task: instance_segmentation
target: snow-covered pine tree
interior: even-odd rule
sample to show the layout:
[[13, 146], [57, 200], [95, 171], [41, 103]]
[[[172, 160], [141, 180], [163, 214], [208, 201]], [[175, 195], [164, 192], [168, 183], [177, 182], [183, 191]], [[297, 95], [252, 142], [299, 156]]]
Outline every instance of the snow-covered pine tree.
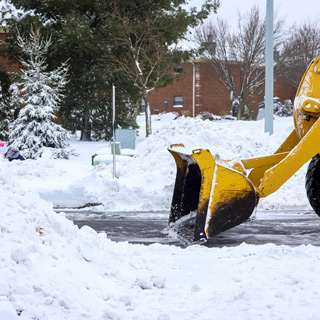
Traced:
[[31, 159], [36, 159], [41, 156], [46, 147], [51, 149], [54, 158], [67, 158], [72, 151], [66, 141], [68, 137], [68, 132], [63, 128], [51, 121], [56, 117], [55, 113], [63, 96], [62, 91], [67, 82], [67, 76], [68, 68], [65, 63], [53, 71], [47, 71], [46, 56], [52, 40], [42, 38], [39, 29], [31, 29], [28, 39], [24, 39], [18, 35], [18, 44], [26, 58], [19, 60], [23, 66], [21, 74], [20, 86], [22, 87], [22, 94], [25, 106], [20, 110], [18, 117], [9, 127], [9, 134], [8, 145], [20, 150], [24, 157]]

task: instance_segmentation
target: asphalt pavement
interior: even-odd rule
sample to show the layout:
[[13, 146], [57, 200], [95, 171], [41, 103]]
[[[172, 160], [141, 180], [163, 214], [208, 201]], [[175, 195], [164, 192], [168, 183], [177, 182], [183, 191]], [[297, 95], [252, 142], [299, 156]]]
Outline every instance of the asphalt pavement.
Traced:
[[[298, 246], [304, 244], [310, 244], [316, 246], [320, 246], [320, 218], [312, 211], [258, 211], [253, 219], [220, 234], [210, 239], [204, 246], [211, 247], [236, 246], [243, 243], [258, 245], [269, 243], [280, 245]], [[130, 243], [138, 243], [147, 244], [157, 243], [180, 246], [185, 246], [178, 239], [176, 234], [168, 226], [168, 222], [169, 212], [97, 212], [80, 210], [60, 209], [58, 211], [63, 211], [70, 220], [80, 227], [85, 225], [89, 226], [98, 232], [105, 232], [109, 238], [115, 241], [126, 241]]]

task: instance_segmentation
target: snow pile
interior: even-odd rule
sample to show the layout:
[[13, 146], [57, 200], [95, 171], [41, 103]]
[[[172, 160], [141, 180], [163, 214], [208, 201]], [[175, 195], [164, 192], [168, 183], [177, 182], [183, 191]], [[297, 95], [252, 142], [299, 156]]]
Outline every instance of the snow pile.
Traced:
[[318, 313], [319, 271], [320, 248], [309, 246], [302, 246], [294, 248], [273, 245], [253, 246], [244, 244], [234, 248], [208, 248], [196, 246], [185, 249], [154, 244], [149, 246], [115, 243], [107, 239], [105, 234], [98, 234], [87, 226], [80, 230], [62, 215], [55, 214], [47, 203], [40, 199], [37, 194], [19, 189], [12, 179], [7, 177], [11, 175], [0, 166], [0, 192], [2, 196], [0, 230], [1, 243], [0, 266], [0, 319], [11, 320], [71, 320], [92, 319], [97, 320], [112, 319], [116, 320], [129, 319], [147, 320], [152, 319], [164, 320], [222, 319], [319, 319]]
[[[260, 156], [271, 155], [281, 144], [293, 128], [293, 117], [283, 118], [277, 117], [274, 122], [274, 135], [264, 133], [264, 121], [212, 121], [180, 117], [174, 121], [175, 114], [153, 116], [153, 135], [146, 140], [144, 136], [144, 116], [139, 116], [139, 122], [141, 126], [137, 143], [136, 155], [117, 162], [116, 169], [117, 179], [113, 180], [113, 164], [103, 165], [92, 168], [91, 163], [91, 156], [99, 150], [104, 149], [110, 153], [110, 147], [108, 143], [98, 142], [85, 142], [75, 141], [70, 144], [81, 155], [67, 160], [40, 159], [36, 161], [13, 162], [9, 164], [13, 174], [19, 176], [19, 183], [24, 187], [37, 192], [45, 199], [53, 202], [55, 206], [78, 206], [87, 203], [103, 203], [104, 210], [113, 211], [128, 210], [132, 211], [146, 210], [150, 211], [169, 210], [175, 180], [176, 166], [173, 158], [167, 150], [170, 145], [176, 143], [183, 143], [187, 149], [208, 148], [214, 157], [225, 159], [241, 159]], [[306, 164], [276, 192], [265, 199], [260, 200], [259, 209], [310, 209], [305, 192], [304, 183], [306, 168]]]
[[[275, 121], [276, 134], [270, 137], [262, 132], [262, 124], [258, 122], [208, 122], [182, 118], [174, 121], [162, 119], [154, 122], [154, 135], [146, 140], [140, 135], [136, 156], [118, 164], [117, 172], [119, 178], [112, 181], [112, 166], [102, 166], [92, 169], [90, 164], [91, 154], [103, 147], [105, 143], [72, 143], [81, 156], [70, 160], [58, 160], [44, 159], [10, 162], [0, 159], [0, 190], [1, 198], [0, 241], [0, 320], [79, 320], [83, 319], [102, 320], [108, 319], [119, 320], [176, 320], [283, 319], [320, 319], [318, 309], [320, 258], [320, 248], [311, 246], [288, 247], [269, 244], [261, 246], [243, 244], [237, 247], [210, 248], [195, 246], [184, 249], [156, 244], [148, 246], [112, 242], [105, 234], [98, 234], [89, 227], [78, 228], [62, 214], [53, 213], [51, 204], [40, 198], [38, 193], [44, 198], [59, 196], [58, 200], [80, 204], [84, 201], [99, 201], [114, 208], [147, 208], [149, 204], [154, 208], [168, 208], [174, 181], [175, 165], [166, 149], [171, 143], [182, 142], [189, 148], [209, 147], [212, 153], [222, 157], [244, 157], [260, 154], [268, 154], [276, 149], [291, 129], [291, 123], [280, 120]], [[284, 208], [289, 200], [301, 207], [303, 203], [300, 187], [303, 173], [299, 173], [293, 178], [300, 182], [289, 182], [274, 196], [273, 205]]]
[[[171, 200], [175, 178], [176, 166], [174, 160], [167, 150], [170, 145], [176, 143], [183, 143], [188, 150], [200, 148], [209, 149], [213, 156], [222, 159], [242, 159], [260, 156], [265, 156], [274, 153], [293, 129], [293, 117], [285, 118], [277, 117], [274, 123], [275, 127], [275, 134], [271, 136], [264, 132], [264, 121], [204, 121], [196, 119], [182, 117], [172, 121], [161, 120], [157, 122], [153, 120], [153, 135], [138, 145], [136, 157], [119, 167], [117, 172], [119, 177], [116, 184], [122, 187], [130, 187], [135, 195], [135, 187], [148, 187], [137, 190], [139, 195], [144, 199], [149, 207], [156, 209], [164, 209], [163, 204], [168, 208]], [[267, 198], [262, 200], [259, 207], [263, 209], [275, 208], [280, 209], [286, 208], [295, 209], [310, 209], [305, 193], [304, 184], [306, 166], [299, 171], [281, 188], [274, 194]], [[101, 170], [98, 175], [107, 179], [112, 167]], [[108, 199], [116, 194], [107, 193], [104, 202], [108, 206]], [[114, 203], [121, 202], [122, 195], [119, 194], [119, 198]]]

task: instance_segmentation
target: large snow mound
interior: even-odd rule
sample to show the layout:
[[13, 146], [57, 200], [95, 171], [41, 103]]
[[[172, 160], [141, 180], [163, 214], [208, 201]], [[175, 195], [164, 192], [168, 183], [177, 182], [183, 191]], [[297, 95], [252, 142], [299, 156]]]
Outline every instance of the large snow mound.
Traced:
[[[52, 204], [41, 198], [67, 204], [91, 201], [102, 202], [106, 208], [119, 209], [161, 209], [169, 207], [175, 174], [175, 164], [166, 149], [171, 143], [182, 142], [189, 148], [209, 148], [212, 153], [223, 158], [238, 158], [269, 154], [275, 150], [292, 128], [292, 122], [280, 119], [275, 121], [275, 135], [271, 136], [263, 133], [263, 124], [259, 122], [209, 122], [183, 118], [173, 121], [170, 115], [153, 122], [154, 135], [144, 140], [142, 124], [136, 156], [117, 166], [118, 179], [112, 180], [112, 166], [90, 167], [91, 155], [106, 144], [72, 142], [81, 156], [68, 161], [45, 159], [10, 162], [0, 159], [0, 190], [1, 198], [0, 241], [0, 319], [9, 320], [99, 320], [112, 319], [145, 320], [242, 319], [320, 319], [318, 312], [320, 248], [308, 245], [296, 247], [270, 245], [256, 246], [244, 244], [237, 247], [210, 248], [195, 246], [184, 249], [156, 244], [148, 246], [112, 242], [104, 233], [98, 234], [92, 229], [86, 226], [80, 229], [67, 219], [63, 213], [57, 215], [52, 209]], [[299, 208], [307, 207], [301, 181], [304, 173], [302, 169], [266, 202], [262, 205], [266, 207], [286, 208], [290, 205]]]
[[[276, 117], [274, 123], [274, 134], [270, 135], [264, 132], [264, 121], [212, 121], [180, 117], [175, 120], [173, 114], [153, 116], [153, 134], [145, 140], [144, 131], [144, 116], [138, 117], [140, 129], [135, 156], [116, 162], [116, 179], [113, 179], [113, 164], [103, 165], [92, 168], [91, 163], [91, 156], [98, 150], [104, 149], [110, 153], [109, 143], [99, 142], [91, 142], [71, 141], [72, 148], [76, 149], [80, 155], [69, 160], [62, 160], [40, 159], [36, 161], [29, 161], [9, 163], [14, 176], [19, 176], [19, 184], [26, 188], [36, 191], [45, 199], [53, 202], [55, 206], [78, 206], [87, 203], [102, 203], [107, 211], [139, 210], [150, 211], [169, 210], [175, 180], [176, 166], [173, 158], [167, 150], [170, 145], [176, 143], [183, 143], [187, 149], [208, 148], [214, 157], [225, 159], [241, 159], [260, 156], [270, 155], [277, 149], [293, 129], [293, 117], [284, 118]], [[306, 165], [295, 174], [276, 192], [265, 199], [260, 200], [259, 209], [310, 209], [305, 192], [304, 184]]]
[[109, 319], [120, 320], [124, 319], [141, 320], [157, 319], [161, 320], [224, 319], [318, 319], [319, 267], [320, 249], [312, 246], [302, 246], [293, 248], [268, 244], [263, 246], [254, 246], [243, 244], [234, 248], [208, 248], [195, 246], [184, 249], [156, 244], [148, 246], [117, 243], [108, 240], [105, 234], [98, 234], [89, 227], [84, 227], [80, 230], [61, 214], [55, 214], [47, 203], [39, 198], [36, 193], [20, 189], [12, 179], [12, 172], [0, 168], [0, 192], [2, 196], [0, 228], [1, 246], [0, 253], [0, 319], [9, 320], [71, 320], [89, 319], [100, 320]]

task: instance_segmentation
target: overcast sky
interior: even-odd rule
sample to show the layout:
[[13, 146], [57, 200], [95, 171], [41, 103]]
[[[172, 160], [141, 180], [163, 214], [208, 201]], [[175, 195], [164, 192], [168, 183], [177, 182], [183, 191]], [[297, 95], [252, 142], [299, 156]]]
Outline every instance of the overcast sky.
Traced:
[[[294, 25], [299, 25], [309, 20], [313, 22], [318, 22], [320, 27], [320, 0], [274, 0], [274, 10], [277, 15], [285, 21], [285, 25], [290, 31], [290, 27]], [[210, 19], [214, 19], [217, 17], [228, 19], [232, 31], [236, 31], [237, 25], [238, 12], [244, 14], [250, 10], [254, 5], [258, 6], [262, 14], [265, 15], [266, 11], [266, 4], [267, 0], [220, 0], [220, 6], [218, 9], [217, 14], [211, 14]], [[191, 48], [194, 46], [193, 35], [188, 35], [188, 41], [181, 41], [182, 47]], [[199, 8], [204, 2], [204, 0], [191, 0], [188, 6], [195, 6]]]
[[[274, 0], [274, 9], [280, 17], [284, 18], [287, 26], [291, 26], [296, 23], [300, 24], [309, 19], [315, 21], [320, 18], [320, 0]], [[257, 4], [261, 10], [264, 14], [266, 10], [266, 0], [220, 0], [220, 7], [217, 14], [219, 17], [226, 18], [231, 22], [237, 20], [237, 12], [245, 13], [252, 7]], [[199, 4], [201, 5], [204, 1], [202, 0], [191, 0], [190, 4], [198, 6]], [[235, 27], [236, 23], [233, 24]]]

